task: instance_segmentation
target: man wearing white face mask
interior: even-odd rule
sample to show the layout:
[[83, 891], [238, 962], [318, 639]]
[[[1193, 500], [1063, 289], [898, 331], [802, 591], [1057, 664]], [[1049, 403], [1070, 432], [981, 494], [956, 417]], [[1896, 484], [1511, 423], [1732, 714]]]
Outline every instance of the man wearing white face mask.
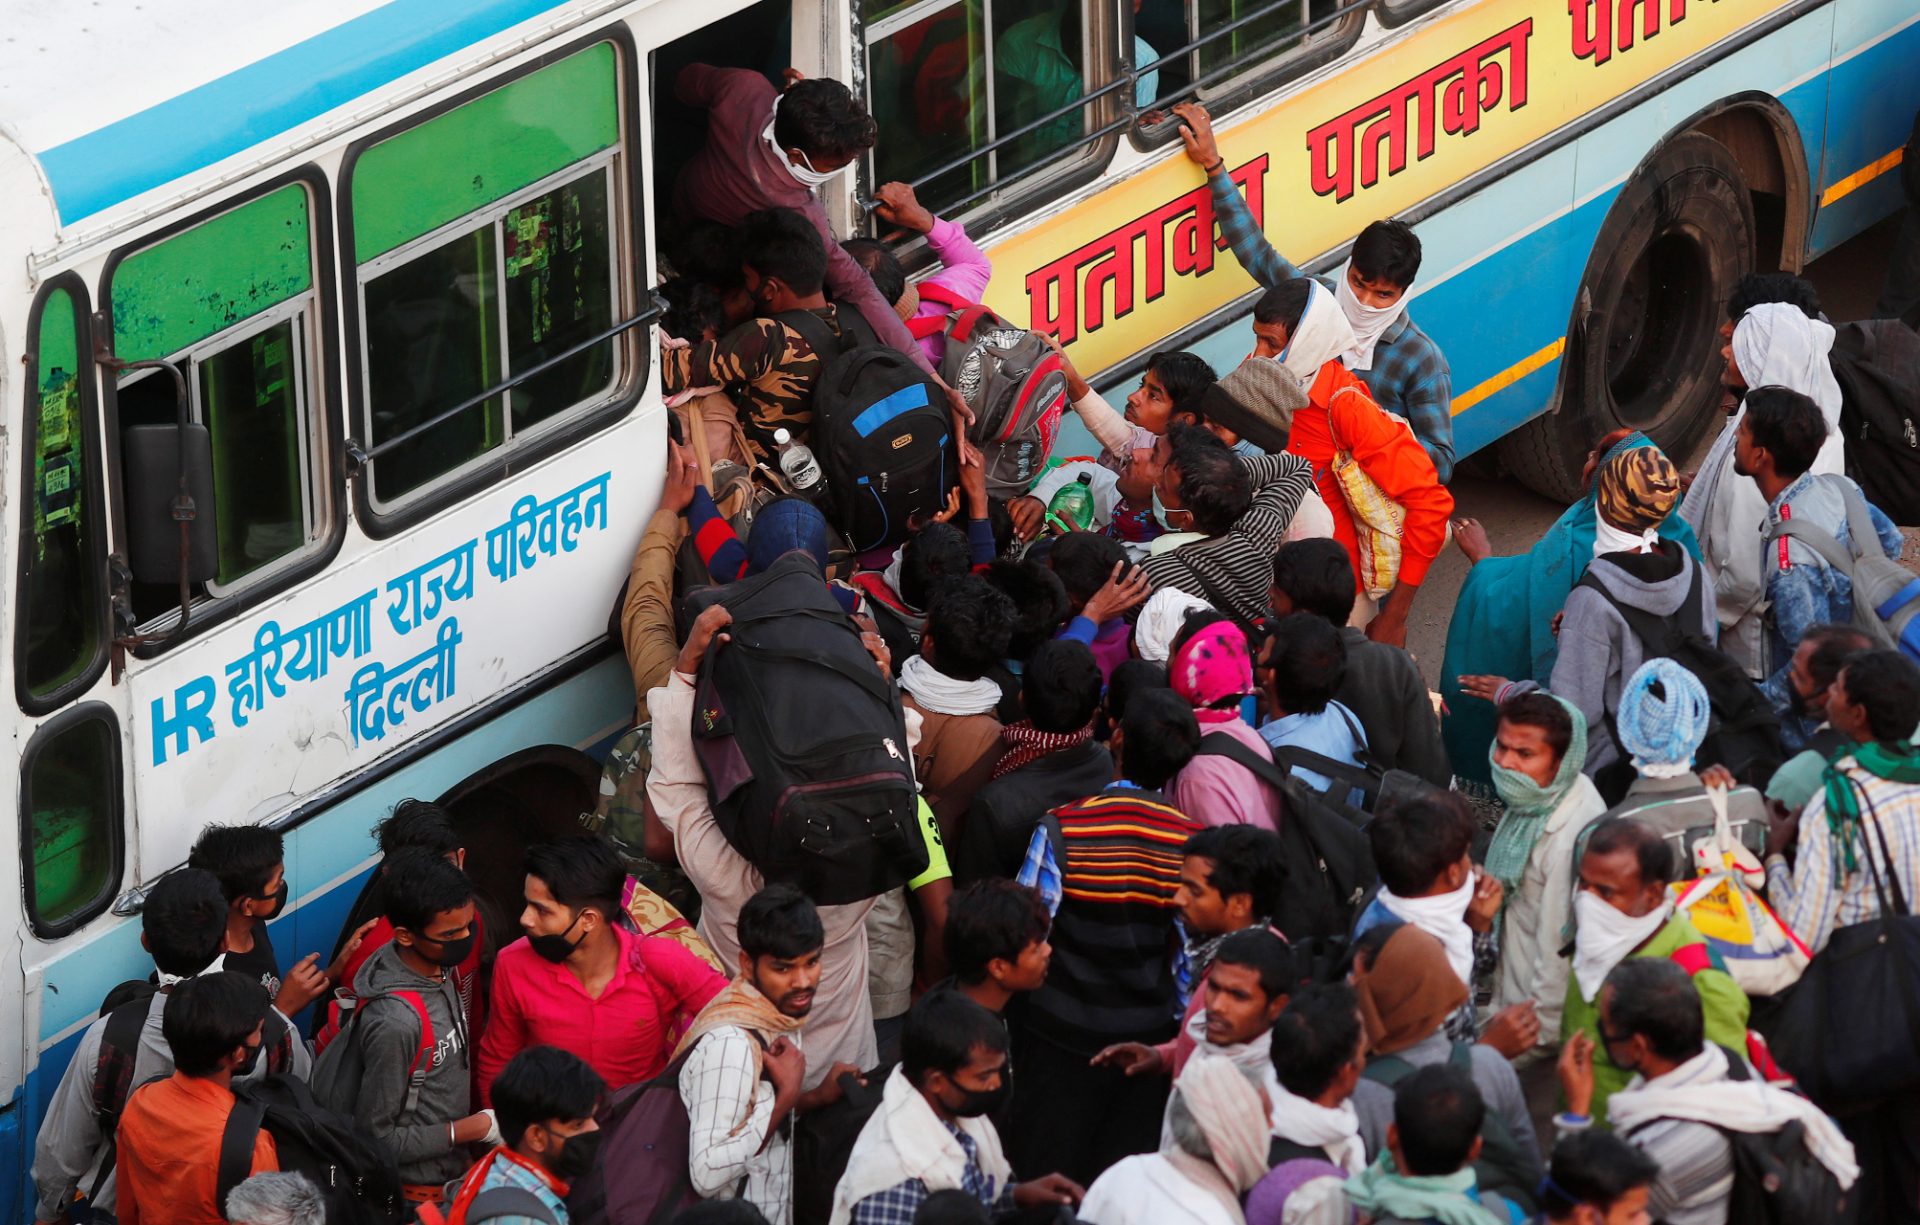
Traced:
[[[1370, 223], [1355, 239], [1350, 259], [1335, 277], [1313, 277], [1333, 293], [1352, 330], [1355, 342], [1337, 356], [1363, 382], [1379, 407], [1405, 418], [1431, 460], [1442, 486], [1450, 481], [1454, 463], [1450, 367], [1444, 354], [1407, 313], [1409, 290], [1421, 264], [1420, 240], [1404, 222], [1387, 218]], [[1180, 131], [1189, 158], [1206, 171], [1221, 234], [1250, 276], [1269, 289], [1302, 273], [1275, 250], [1252, 215], [1216, 145], [1207, 111], [1194, 103], [1182, 103], [1171, 108], [1184, 121]]]
[[[679, 172], [674, 185], [674, 209], [683, 222], [704, 218], [734, 227], [755, 211], [783, 206], [803, 213], [819, 232], [829, 258], [825, 283], [834, 300], [855, 307], [885, 344], [908, 356], [938, 382], [936, 369], [864, 269], [841, 248], [815, 190], [849, 170], [874, 142], [876, 125], [860, 100], [838, 81], [804, 78], [795, 68], [786, 70], [787, 90], [780, 94], [760, 71], [694, 63], [681, 70], [674, 87], [680, 102], [708, 110], [708, 143]], [[946, 388], [966, 462], [977, 462], [977, 452], [964, 441], [964, 427], [972, 418], [958, 392]]]
[[1689, 972], [1704, 1011], [1706, 1041], [1737, 1050], [1746, 1050], [1749, 1003], [1743, 991], [1715, 961], [1702, 936], [1685, 915], [1675, 912], [1666, 884], [1672, 873], [1672, 850], [1656, 829], [1637, 818], [1615, 817], [1596, 823], [1578, 862], [1578, 886], [1574, 901], [1576, 933], [1574, 957], [1562, 1017], [1562, 1043], [1584, 1033], [1591, 1042], [1594, 1085], [1590, 1116], [1605, 1119], [1607, 1097], [1626, 1086], [1633, 1072], [1614, 1063], [1600, 1032], [1599, 992], [1610, 970], [1630, 957], [1668, 958]]

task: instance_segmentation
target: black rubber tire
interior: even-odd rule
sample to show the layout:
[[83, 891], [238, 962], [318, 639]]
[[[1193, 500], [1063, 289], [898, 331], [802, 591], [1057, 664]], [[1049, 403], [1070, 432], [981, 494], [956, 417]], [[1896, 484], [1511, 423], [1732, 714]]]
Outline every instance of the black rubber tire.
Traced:
[[1570, 502], [1582, 496], [1581, 473], [1588, 451], [1607, 433], [1624, 427], [1643, 431], [1678, 463], [1683, 462], [1713, 422], [1721, 394], [1720, 327], [1734, 284], [1754, 266], [1755, 226], [1751, 202], [1738, 162], [1723, 144], [1697, 132], [1686, 132], [1664, 143], [1635, 171], [1612, 206], [1596, 238], [1568, 325], [1557, 412], [1543, 413], [1500, 440], [1500, 459], [1521, 482], [1544, 495]]

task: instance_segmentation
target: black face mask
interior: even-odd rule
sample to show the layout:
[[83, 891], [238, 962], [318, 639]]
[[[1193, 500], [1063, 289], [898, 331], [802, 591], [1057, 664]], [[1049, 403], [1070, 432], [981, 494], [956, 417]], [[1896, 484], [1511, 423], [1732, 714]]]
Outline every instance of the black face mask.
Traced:
[[548, 1164], [554, 1174], [564, 1180], [571, 1181], [588, 1173], [595, 1165], [603, 1133], [600, 1129], [575, 1134], [564, 1139], [557, 1153], [553, 1153]]
[[959, 1117], [970, 1118], [997, 1112], [1006, 1103], [1012, 1091], [1010, 1067], [1001, 1070], [999, 1086], [991, 1090], [976, 1090], [963, 1088], [955, 1082], [954, 1086], [964, 1096], [961, 1104], [957, 1106], [942, 1103], [950, 1112]]
[[243, 1061], [233, 1069], [233, 1077], [237, 1079], [251, 1075], [257, 1067], [264, 1043], [247, 1046], [247, 1053]]
[[289, 896], [289, 886], [284, 877], [279, 887], [272, 895], [253, 895], [255, 901], [266, 901], [270, 900], [274, 903], [272, 909], [265, 913], [255, 913], [254, 918], [263, 920], [270, 919], [280, 914], [284, 908]]
[[527, 937], [530, 948], [537, 954], [549, 962], [557, 965], [565, 961], [578, 945], [578, 941], [569, 941], [567, 937], [579, 922], [583, 910], [575, 918], [564, 933], [556, 935], [551, 934], [533, 935]]
[[477, 933], [470, 930], [468, 935], [459, 939], [440, 942], [440, 955], [432, 959], [436, 964], [444, 968], [451, 968], [462, 964], [471, 954], [477, 938]]

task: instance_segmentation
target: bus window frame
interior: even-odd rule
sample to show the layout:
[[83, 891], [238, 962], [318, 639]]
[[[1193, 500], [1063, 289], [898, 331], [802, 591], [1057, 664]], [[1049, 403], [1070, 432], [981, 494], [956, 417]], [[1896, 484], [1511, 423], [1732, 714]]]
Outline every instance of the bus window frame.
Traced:
[[[106, 667], [112, 635], [110, 592], [106, 582], [109, 528], [103, 473], [106, 464], [98, 422], [99, 400], [92, 349], [93, 323], [89, 288], [78, 272], [66, 271], [45, 279], [33, 301], [24, 340], [24, 373], [22, 400], [19, 549], [16, 560], [15, 631], [13, 647], [16, 696], [20, 710], [29, 715], [48, 714], [93, 688]], [[95, 599], [95, 643], [93, 656], [69, 681], [44, 694], [34, 695], [27, 686], [28, 568], [34, 517], [27, 511], [35, 498], [33, 456], [39, 440], [39, 350], [45, 306], [55, 292], [67, 292], [75, 310], [76, 341], [83, 459], [86, 466], [85, 512], [96, 526], [91, 536], [91, 564], [102, 580]]]
[[[125, 748], [118, 715], [110, 704], [90, 700], [66, 709], [35, 728], [20, 756], [18, 814], [23, 909], [34, 936], [49, 943], [72, 934], [105, 912], [119, 893], [127, 869], [127, 849]], [[112, 802], [107, 824], [110, 840], [110, 869], [99, 893], [67, 917], [49, 924], [40, 917], [33, 864], [32, 773], [45, 746], [75, 726], [88, 722], [104, 722], [108, 732], [111, 784], [108, 790]]]
[[[309, 339], [304, 395], [310, 447], [323, 453], [306, 463], [311, 492], [326, 504], [314, 521], [323, 533], [290, 556], [220, 592], [211, 583], [194, 603], [187, 631], [172, 641], [148, 641], [131, 650], [135, 658], [149, 660], [192, 640], [325, 569], [337, 555], [345, 539], [344, 441], [341, 425], [337, 287], [332, 274], [335, 266], [331, 193], [323, 170], [311, 162], [199, 211], [113, 251], [101, 274], [101, 315], [111, 326], [113, 278], [123, 260], [293, 184], [307, 188], [313, 283], [306, 292], [249, 317], [167, 357], [169, 361], [189, 361], [187, 373], [192, 379], [195, 359], [223, 348], [283, 310], [307, 303]], [[108, 473], [120, 473], [119, 378], [102, 379], [100, 418], [105, 442], [105, 465]], [[128, 537], [123, 491], [117, 478], [106, 483], [117, 557]], [[177, 607], [137, 629], [163, 631], [178, 621]], [[199, 421], [197, 380], [189, 387], [195, 421]], [[132, 634], [137, 628], [129, 623], [115, 630]]]
[[[958, 206], [942, 205], [936, 215], [961, 223], [976, 240], [1023, 219], [1034, 208], [1100, 179], [1109, 167], [1123, 134], [1134, 125], [1131, 76], [1125, 71], [1119, 51], [1121, 38], [1131, 38], [1131, 9], [1117, 15], [1106, 0], [1072, 0], [1081, 4], [1086, 60], [1082, 70], [1085, 93], [1072, 104], [1082, 112], [1095, 107], [1092, 130], [1013, 175], [965, 197]], [[871, 70], [867, 57], [871, 44], [915, 23], [900, 20], [910, 12], [923, 18], [968, 0], [916, 0], [872, 24], [890, 27], [872, 35], [856, 0], [847, 0], [850, 15], [853, 53], [859, 60], [864, 102], [871, 108]], [[930, 251], [918, 236], [910, 236], [896, 248], [910, 270], [931, 265]], [[858, 161], [862, 180], [875, 190], [880, 186], [874, 149], [869, 149]], [[1015, 138], [1004, 133], [967, 157], [967, 162], [992, 158], [994, 150]], [[882, 239], [892, 229], [872, 215], [863, 228], [867, 237]], [[993, 51], [990, 23], [984, 59], [991, 79]], [[916, 189], [952, 170], [940, 170], [914, 181]], [[1048, 120], [1044, 117], [1026, 126], [1033, 127]]]
[[[1382, 13], [1386, 0], [1353, 0], [1321, 18], [1310, 22], [1299, 31], [1299, 36], [1312, 37], [1329, 30], [1336, 33], [1323, 44], [1283, 53], [1259, 52], [1240, 61], [1214, 69], [1207, 75], [1220, 74], [1220, 84], [1203, 87], [1216, 92], [1200, 101], [1215, 118], [1280, 92], [1288, 85], [1343, 58], [1355, 49], [1365, 32], [1367, 15]], [[1139, 121], [1146, 112], [1137, 108], [1131, 111], [1136, 121], [1128, 130], [1129, 139], [1137, 151], [1148, 152], [1179, 143], [1180, 120], [1168, 109], [1178, 96], [1156, 100], [1155, 108], [1165, 112], [1165, 119], [1150, 128]], [[1157, 64], [1194, 54], [1196, 47], [1228, 33], [1224, 28], [1163, 55]], [[1425, 7], [1396, 20], [1397, 25], [1452, 0], [1413, 0]], [[1301, 0], [1267, 0], [1261, 9], [1275, 11]], [[1131, 9], [1125, 13], [1129, 42], [1132, 28]], [[1190, 96], [1197, 92], [1191, 83], [1181, 93]], [[1139, 74], [1143, 66], [1133, 64], [1132, 73]]]
[[1455, 1], [1453, 0], [1377, 0], [1374, 10], [1376, 18], [1385, 29], [1395, 29]]
[[[352, 210], [352, 176], [361, 154], [387, 140], [603, 42], [614, 45], [620, 134], [616, 145], [565, 167], [540, 180], [549, 190], [603, 157], [611, 162], [609, 202], [613, 312], [615, 322], [652, 309], [644, 274], [651, 262], [646, 240], [646, 193], [639, 51], [628, 25], [617, 21], [556, 46], [352, 142], [341, 156], [336, 205], [340, 282], [354, 290], [343, 297], [343, 333], [354, 341], [345, 347], [343, 420], [355, 423], [348, 443], [369, 446], [358, 427], [368, 424], [361, 266], [354, 260], [355, 234]], [[374, 503], [370, 469], [353, 473], [350, 495], [354, 518], [369, 539], [387, 539], [496, 485], [515, 472], [566, 449], [625, 419], [640, 400], [652, 377], [651, 329], [641, 324], [613, 338], [620, 375], [602, 401], [587, 409], [571, 408], [498, 447], [406, 493], [386, 509]], [[472, 220], [523, 196], [535, 184], [435, 229], [437, 235], [458, 224], [476, 228]], [[414, 247], [431, 235], [421, 235], [395, 251]], [[396, 253], [389, 251], [367, 262], [370, 267]]]

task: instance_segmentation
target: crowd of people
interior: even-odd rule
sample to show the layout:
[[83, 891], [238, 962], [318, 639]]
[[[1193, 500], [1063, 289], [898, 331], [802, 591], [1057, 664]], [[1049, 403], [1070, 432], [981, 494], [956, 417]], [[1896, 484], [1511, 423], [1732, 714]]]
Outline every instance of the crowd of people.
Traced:
[[[1850, 1000], [1813, 1000], [1816, 1033], [1882, 1078], [1866, 1096], [1805, 1044], [1806, 994], [1845, 980], [1829, 953], [1901, 913], [1920, 880], [1920, 671], [1862, 597], [1872, 556], [1900, 557], [1901, 534], [1844, 476], [1830, 327], [1804, 280], [1750, 276], [1728, 306], [1729, 422], [1694, 475], [1637, 432], [1603, 437], [1587, 462], [1586, 493], [1526, 556], [1494, 558], [1481, 525], [1452, 516], [1447, 362], [1405, 311], [1421, 248], [1405, 224], [1371, 224], [1333, 278], [1306, 277], [1270, 246], [1224, 173], [1203, 109], [1179, 106], [1188, 156], [1210, 176], [1225, 240], [1266, 289], [1252, 312], [1251, 357], [1222, 377], [1193, 353], [1159, 352], [1118, 414], [1062, 359], [1069, 401], [1104, 451], [1054, 465], [1026, 492], [990, 495], [980, 454], [960, 445], [957, 487], [898, 544], [858, 556], [826, 510], [782, 479], [784, 448], [808, 441], [827, 347], [889, 346], [934, 375], [965, 335], [914, 325], [981, 296], [991, 270], [960, 228], [889, 184], [879, 215], [925, 238], [943, 270], [914, 286], [887, 245], [836, 241], [813, 190], [872, 144], [873, 120], [842, 85], [692, 65], [674, 87], [711, 114], [708, 149], [682, 172], [661, 373], [684, 422], [616, 618], [636, 683], [636, 724], [609, 755], [597, 829], [528, 847], [520, 899], [489, 898], [473, 883], [456, 820], [432, 801], [405, 800], [373, 832], [382, 856], [333, 950], [281, 967], [268, 928], [289, 897], [280, 835], [265, 826], [213, 826], [146, 895], [139, 924], [155, 973], [115, 990], [62, 1075], [37, 1141], [35, 1218], [299, 1225], [331, 1221], [903, 1225], [1015, 1220], [1103, 1225], [1506, 1225], [1920, 1219], [1920, 1085], [1909, 1015], [1848, 1020]], [[716, 748], [746, 725], [718, 699], [716, 659], [749, 648], [730, 599], [801, 573], [808, 619], [862, 648], [859, 679], [906, 738], [880, 742], [910, 780], [909, 818], [859, 809], [901, 867], [873, 888], [812, 876], [756, 844]], [[1449, 535], [1474, 564], [1452, 616], [1440, 695], [1405, 650], [1407, 612]], [[965, 388], [943, 383], [957, 441], [972, 416]], [[1056, 497], [1067, 482], [1090, 490], [1086, 523]], [[834, 814], [796, 805], [790, 819], [827, 829]], [[720, 489], [723, 451], [743, 480]]]

